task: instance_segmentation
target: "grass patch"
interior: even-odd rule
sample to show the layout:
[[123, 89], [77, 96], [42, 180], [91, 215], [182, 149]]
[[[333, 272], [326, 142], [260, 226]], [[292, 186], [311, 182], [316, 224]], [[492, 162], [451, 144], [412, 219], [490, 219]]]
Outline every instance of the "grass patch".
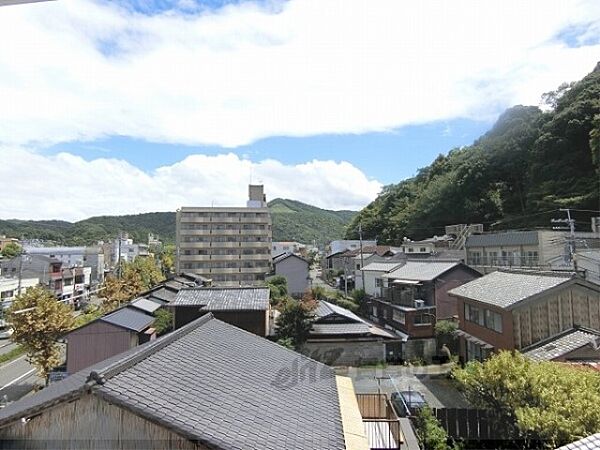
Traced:
[[17, 347], [8, 352], [4, 354], [0, 355], [0, 364], [13, 360], [25, 353], [24, 349], [20, 346], [17, 346]]

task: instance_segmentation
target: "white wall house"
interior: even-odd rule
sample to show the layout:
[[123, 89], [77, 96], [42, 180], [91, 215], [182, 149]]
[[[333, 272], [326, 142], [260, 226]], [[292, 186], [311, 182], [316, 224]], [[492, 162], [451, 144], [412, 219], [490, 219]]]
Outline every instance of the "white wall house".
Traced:
[[367, 295], [374, 297], [380, 297], [381, 293], [381, 287], [383, 287], [383, 281], [382, 276], [391, 272], [402, 266], [405, 262], [399, 261], [393, 262], [373, 262], [367, 265], [361, 270], [364, 281], [364, 289]]
[[583, 271], [585, 279], [592, 282], [600, 285], [600, 250], [585, 250], [583, 251], [578, 251], [575, 256], [578, 270]]
[[33, 287], [39, 284], [39, 278], [22, 278], [20, 285], [21, 287], [19, 291], [19, 281], [17, 277], [0, 277], [0, 302], [2, 309], [8, 308], [19, 293], [24, 293], [28, 288]]
[[271, 252], [271, 256], [274, 257], [281, 255], [281, 254], [291, 252], [289, 253], [300, 254], [306, 251], [306, 246], [298, 242], [286, 241], [276, 241], [272, 243]]

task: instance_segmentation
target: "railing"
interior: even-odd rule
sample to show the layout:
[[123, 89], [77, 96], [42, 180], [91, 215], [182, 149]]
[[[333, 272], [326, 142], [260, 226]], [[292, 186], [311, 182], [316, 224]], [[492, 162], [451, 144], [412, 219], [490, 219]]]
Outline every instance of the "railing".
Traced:
[[357, 394], [357, 398], [366, 434], [371, 450], [384, 450], [393, 449], [400, 450], [404, 441], [404, 437], [400, 426], [400, 422], [391, 404], [387, 399], [386, 394]]
[[515, 256], [498, 257], [476, 256], [470, 255], [467, 258], [467, 265], [476, 266], [505, 267], [519, 267], [540, 268], [540, 263], [538, 257]]

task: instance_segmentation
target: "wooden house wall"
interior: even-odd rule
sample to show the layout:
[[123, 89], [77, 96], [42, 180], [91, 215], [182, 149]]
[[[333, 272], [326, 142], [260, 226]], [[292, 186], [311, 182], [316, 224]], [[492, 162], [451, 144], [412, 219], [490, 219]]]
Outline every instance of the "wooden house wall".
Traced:
[[4, 448], [12, 448], [82, 450], [129, 450], [140, 449], [159, 450], [166, 449], [193, 450], [202, 450], [206, 448], [190, 441], [166, 428], [138, 416], [120, 407], [111, 404], [94, 395], [88, 394], [72, 402], [66, 402], [45, 411], [24, 423], [19, 421], [0, 429], [0, 439]]

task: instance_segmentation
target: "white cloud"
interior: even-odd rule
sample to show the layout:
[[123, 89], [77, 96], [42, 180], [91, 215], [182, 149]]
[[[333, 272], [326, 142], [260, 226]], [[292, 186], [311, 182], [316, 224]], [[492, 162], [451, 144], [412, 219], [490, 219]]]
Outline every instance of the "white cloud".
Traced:
[[7, 164], [0, 164], [0, 180], [10, 180], [10, 187], [0, 197], [1, 218], [78, 220], [96, 215], [126, 214], [154, 211], [173, 211], [182, 206], [244, 206], [247, 199], [247, 186], [250, 181], [264, 183], [268, 199], [289, 198], [330, 209], [359, 209], [375, 198], [382, 186], [379, 182], [369, 179], [358, 169], [349, 163], [316, 160], [297, 165], [286, 165], [272, 159], [256, 162], [241, 158], [232, 153], [213, 156], [193, 155], [172, 165], [161, 167], [149, 174], [122, 160], [102, 158], [88, 161], [68, 153], [48, 156], [18, 148], [1, 148], [0, 159]]
[[[194, 16], [172, 13], [148, 16], [87, 0], [64, 0], [0, 9], [0, 142], [14, 145], [55, 143], [118, 134], [155, 141], [197, 144], [216, 144], [232, 147], [273, 135], [302, 136], [324, 133], [357, 133], [390, 129], [408, 124], [463, 117], [492, 118], [501, 106], [517, 103], [537, 104], [541, 93], [555, 88], [559, 83], [578, 79], [593, 68], [600, 52], [600, 44], [571, 48], [554, 38], [561, 29], [592, 24], [587, 33], [595, 31], [600, 20], [600, 3], [596, 0], [452, 0], [387, 1], [351, 0], [293, 0], [264, 9], [249, 2]], [[98, 49], [112, 49], [107, 56]]]

